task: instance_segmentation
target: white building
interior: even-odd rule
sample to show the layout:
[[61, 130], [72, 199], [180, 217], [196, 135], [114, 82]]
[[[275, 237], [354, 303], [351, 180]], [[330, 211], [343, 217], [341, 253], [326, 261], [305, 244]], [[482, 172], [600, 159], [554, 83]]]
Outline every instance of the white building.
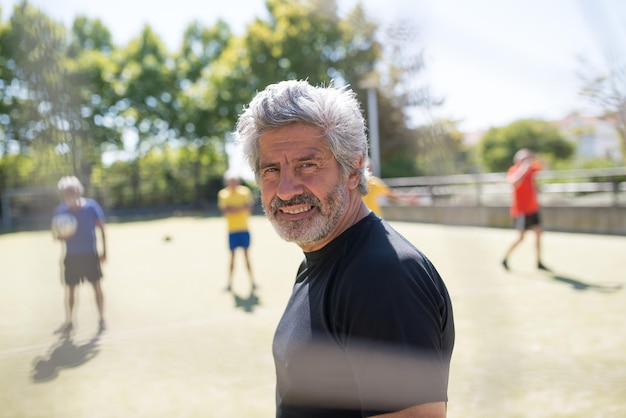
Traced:
[[620, 139], [617, 131], [615, 127], [615, 122], [614, 118], [604, 118], [583, 116], [576, 112], [571, 114], [560, 120], [555, 122], [565, 138], [573, 142], [576, 146], [576, 158], [581, 159], [606, 158], [616, 161], [622, 161], [622, 153]]

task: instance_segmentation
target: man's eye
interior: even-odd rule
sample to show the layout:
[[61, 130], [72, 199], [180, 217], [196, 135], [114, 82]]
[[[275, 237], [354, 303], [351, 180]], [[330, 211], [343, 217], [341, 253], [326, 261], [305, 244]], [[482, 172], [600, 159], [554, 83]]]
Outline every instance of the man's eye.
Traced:
[[316, 168], [317, 166], [316, 164], [312, 163], [303, 163], [300, 165], [300, 169], [305, 170], [311, 170]]
[[261, 177], [266, 179], [275, 177], [280, 174], [279, 173], [279, 169], [275, 167], [271, 167], [261, 170]]

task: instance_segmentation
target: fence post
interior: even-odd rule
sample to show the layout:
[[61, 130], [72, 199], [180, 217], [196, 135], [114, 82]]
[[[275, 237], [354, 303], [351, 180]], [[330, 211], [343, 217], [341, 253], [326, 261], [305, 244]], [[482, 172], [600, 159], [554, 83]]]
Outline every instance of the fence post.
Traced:
[[482, 181], [480, 173], [476, 173], [476, 204], [478, 207], [482, 206]]

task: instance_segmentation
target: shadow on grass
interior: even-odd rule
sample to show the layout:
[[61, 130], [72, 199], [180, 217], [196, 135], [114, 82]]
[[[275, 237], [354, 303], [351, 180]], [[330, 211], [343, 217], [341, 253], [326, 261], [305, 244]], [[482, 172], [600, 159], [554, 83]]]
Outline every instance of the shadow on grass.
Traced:
[[525, 277], [529, 279], [539, 279], [544, 275], [559, 283], [571, 286], [574, 290], [581, 291], [592, 291], [608, 293], [616, 292], [622, 290], [625, 284], [621, 283], [592, 283], [592, 282], [568, 276], [558, 273], [551, 269], [542, 270], [538, 270], [541, 274], [537, 275], [536, 273], [517, 271], [516, 274], [519, 277]]
[[568, 277], [554, 273], [550, 273], [551, 278], [555, 281], [570, 285], [576, 290], [581, 291], [586, 291], [590, 290], [602, 292], [615, 292], [620, 290], [623, 288], [623, 284], [601, 284], [589, 283], [576, 278]]
[[78, 367], [92, 359], [99, 353], [98, 345], [101, 332], [98, 332], [93, 338], [84, 344], [76, 345], [70, 335], [66, 333], [62, 334], [58, 341], [55, 342], [50, 349], [47, 357], [39, 357], [35, 358], [32, 373], [32, 378], [33, 382], [37, 383], [49, 381], [55, 379], [58, 375], [61, 369]]
[[252, 313], [256, 306], [260, 305], [260, 301], [254, 289], [252, 289], [249, 295], [245, 298], [237, 294], [238, 293], [233, 293], [233, 296], [236, 308], [241, 309], [245, 312]]

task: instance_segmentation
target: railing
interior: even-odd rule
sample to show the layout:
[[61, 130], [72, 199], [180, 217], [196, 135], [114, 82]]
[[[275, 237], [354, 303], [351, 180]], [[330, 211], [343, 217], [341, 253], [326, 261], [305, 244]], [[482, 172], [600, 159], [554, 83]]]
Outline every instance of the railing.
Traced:
[[[511, 187], [506, 181], [506, 173], [480, 173], [443, 176], [430, 176], [406, 178], [389, 178], [384, 180], [389, 186], [405, 193], [418, 196], [422, 205], [460, 205], [493, 206], [509, 205], [511, 197]], [[540, 171], [536, 176], [542, 205], [549, 206], [571, 205], [580, 206], [626, 206], [626, 166], [602, 169], [566, 170]]]

